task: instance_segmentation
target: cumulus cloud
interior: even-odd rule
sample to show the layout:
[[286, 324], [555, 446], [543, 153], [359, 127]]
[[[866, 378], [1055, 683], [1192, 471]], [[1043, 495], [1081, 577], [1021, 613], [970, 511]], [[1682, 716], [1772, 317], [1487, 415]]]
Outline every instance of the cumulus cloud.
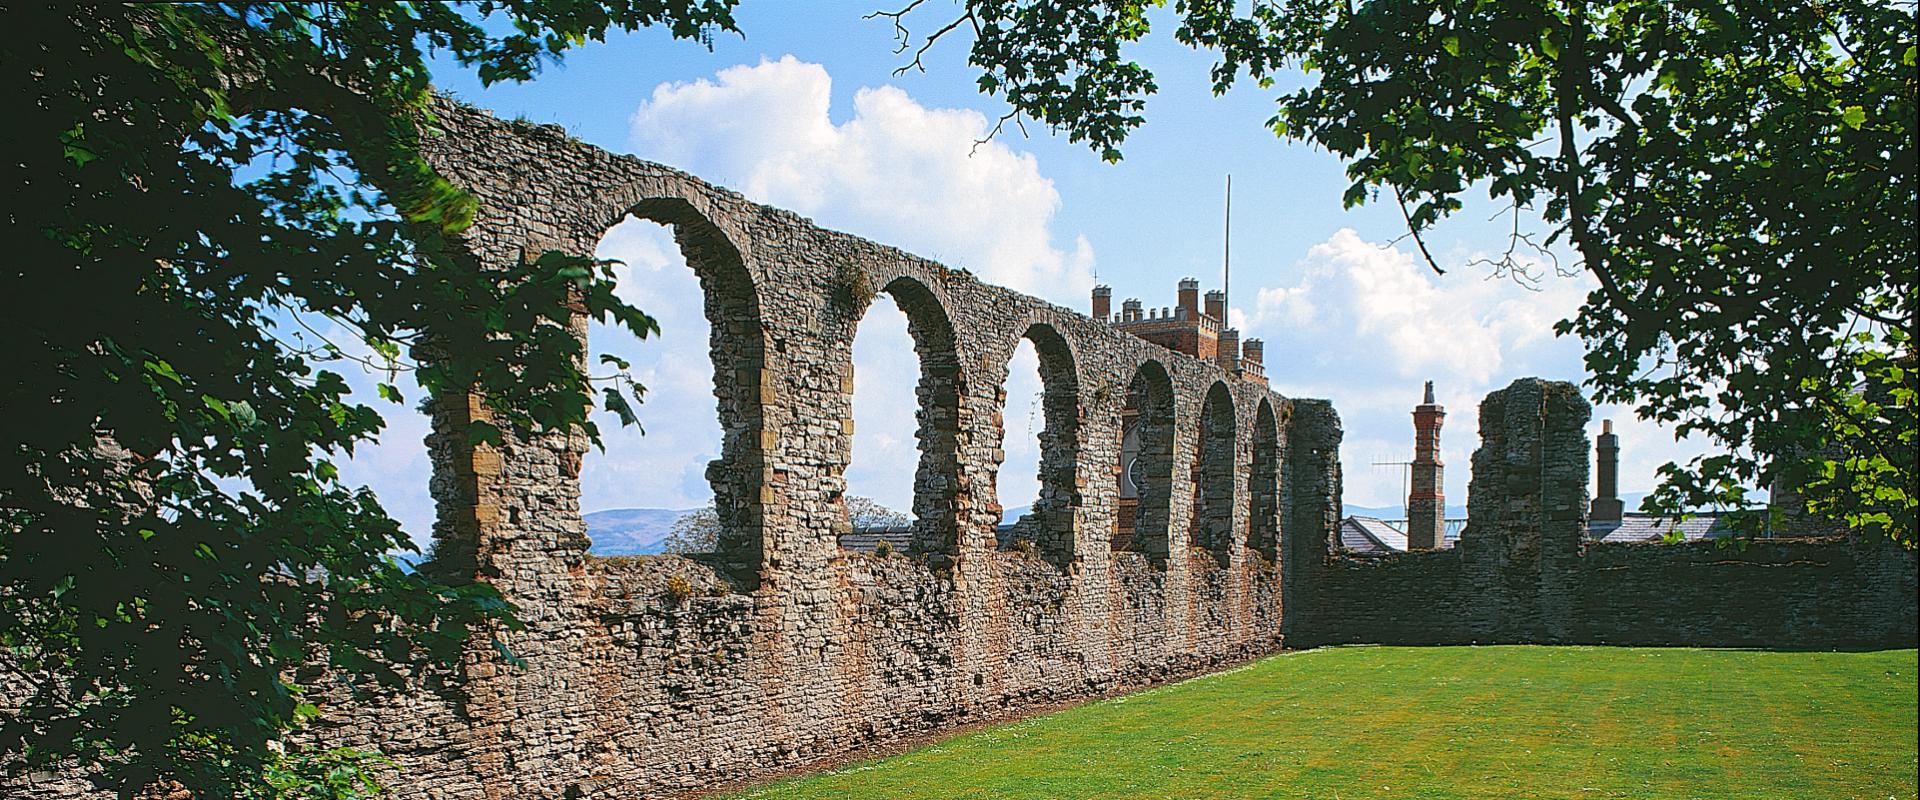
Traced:
[[[1537, 290], [1462, 268], [1437, 276], [1410, 252], [1366, 241], [1345, 228], [1309, 250], [1291, 272], [1293, 283], [1259, 288], [1251, 311], [1235, 311], [1235, 322], [1247, 337], [1265, 339], [1267, 371], [1275, 389], [1292, 396], [1331, 398], [1343, 419], [1347, 433], [1343, 448], [1346, 501], [1356, 505], [1397, 508], [1405, 501], [1405, 466], [1412, 452], [1411, 408], [1420, 401], [1422, 381], [1434, 380], [1438, 401], [1448, 409], [1441, 459], [1447, 464], [1446, 493], [1451, 504], [1465, 504], [1471, 452], [1477, 445], [1477, 405], [1486, 393], [1526, 376], [1581, 382], [1583, 346], [1577, 339], [1554, 337], [1552, 323], [1574, 314], [1592, 285], [1589, 276], [1545, 279]], [[1675, 442], [1670, 431], [1633, 419], [1630, 409], [1602, 406], [1594, 411], [1593, 434], [1603, 418], [1612, 418], [1623, 442], [1621, 481], [1623, 492], [1651, 489], [1657, 465], [1702, 451], [1700, 441]]]
[[[1065, 249], [1055, 246], [1051, 223], [1061, 199], [1032, 156], [994, 142], [976, 147], [988, 124], [977, 111], [927, 108], [893, 86], [856, 90], [852, 118], [838, 124], [829, 117], [833, 81], [822, 66], [788, 58], [721, 70], [714, 79], [660, 85], [632, 116], [632, 149], [643, 157], [681, 167], [767, 203], [795, 210], [825, 224], [976, 272], [984, 279], [1065, 303], [1083, 298], [1092, 285], [1093, 248], [1082, 236]], [[583, 507], [688, 506], [706, 502], [705, 464], [718, 454], [719, 440], [700, 290], [664, 228], [630, 221], [607, 235], [599, 254], [628, 262], [621, 276], [621, 295], [660, 319], [661, 338], [638, 343], [620, 331], [593, 329], [594, 351], [617, 352], [633, 361], [636, 376], [650, 388], [639, 411], [647, 433], [609, 429], [606, 454], [590, 454], [583, 476]], [[910, 510], [918, 453], [915, 386], [919, 370], [904, 316], [882, 295], [862, 321], [854, 345], [854, 455], [846, 476], [850, 491], [899, 510]], [[1037, 493], [1037, 446], [1015, 407], [1038, 394], [1037, 360], [1026, 351], [1013, 363], [1009, 392], [1007, 456], [1000, 484], [1007, 506], [1027, 505]]]
[[851, 119], [837, 124], [829, 115], [833, 81], [824, 67], [790, 57], [722, 69], [714, 79], [660, 85], [632, 116], [632, 147], [640, 156], [676, 165], [734, 188], [756, 200], [811, 215], [822, 224], [884, 242], [980, 275], [986, 280], [1062, 303], [1079, 302], [1092, 286], [1093, 248], [1081, 237], [1065, 249], [1056, 246], [1050, 223], [1061, 202], [1052, 181], [1042, 176], [1035, 158], [996, 141], [975, 145], [988, 132], [988, 119], [973, 110], [927, 108], [895, 86], [867, 87], [854, 92]]

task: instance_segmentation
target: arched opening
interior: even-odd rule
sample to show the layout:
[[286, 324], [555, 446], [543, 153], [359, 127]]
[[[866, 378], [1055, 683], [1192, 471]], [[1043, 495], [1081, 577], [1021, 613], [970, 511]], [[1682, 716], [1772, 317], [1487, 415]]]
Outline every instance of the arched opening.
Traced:
[[[957, 549], [954, 503], [957, 486], [958, 403], [962, 393], [960, 370], [946, 313], [933, 293], [913, 278], [899, 278], [886, 285], [863, 312], [853, 346], [853, 446], [846, 469], [847, 488], [841, 499], [852, 526], [857, 498], [868, 498], [886, 508], [911, 515], [909, 549], [919, 553], [952, 553]], [[907, 362], [909, 353], [918, 363], [918, 377], [909, 394], [903, 376], [915, 373]]]
[[1113, 549], [1146, 553], [1154, 564], [1164, 567], [1169, 554], [1169, 513], [1173, 463], [1174, 419], [1171, 380], [1162, 365], [1151, 361], [1141, 364], [1129, 382], [1122, 414], [1120, 457], [1115, 470], [1120, 495]]
[[605, 448], [584, 453], [580, 467], [580, 504], [594, 554], [615, 555], [661, 552], [679, 519], [696, 515], [703, 523], [692, 544], [681, 542], [681, 550], [717, 553], [719, 564], [738, 578], [753, 579], [761, 565], [761, 410], [758, 390], [764, 363], [757, 296], [738, 254], [724, 235], [683, 201], [674, 199], [641, 203], [602, 237], [595, 255], [622, 261], [616, 292], [658, 321], [661, 332], [642, 341], [624, 329], [592, 324], [587, 327], [590, 363], [599, 372], [617, 368], [600, 360], [602, 354], [614, 354], [628, 363], [627, 372], [646, 389], [636, 410], [642, 425], [622, 427], [610, 413], [599, 421]]
[[1258, 408], [1252, 434], [1252, 456], [1248, 481], [1249, 515], [1248, 550], [1270, 560], [1276, 559], [1279, 536], [1279, 446], [1276, 421], [1270, 402], [1262, 398]]
[[1198, 451], [1192, 472], [1194, 490], [1193, 517], [1194, 545], [1207, 549], [1223, 566], [1231, 563], [1233, 544], [1233, 507], [1235, 491], [1235, 424], [1232, 395], [1224, 383], [1216, 382], [1208, 392], [1201, 410], [1198, 433]]
[[1001, 392], [1002, 408], [1001, 449], [1005, 456], [996, 475], [996, 490], [1007, 523], [999, 533], [1002, 547], [1018, 547], [1021, 542], [1031, 543], [1050, 559], [1065, 560], [1073, 557], [1075, 512], [1080, 503], [1077, 481], [1078, 419], [1078, 384], [1071, 352], [1064, 338], [1050, 325], [1039, 323], [1029, 326], [1009, 363], [1008, 379]]

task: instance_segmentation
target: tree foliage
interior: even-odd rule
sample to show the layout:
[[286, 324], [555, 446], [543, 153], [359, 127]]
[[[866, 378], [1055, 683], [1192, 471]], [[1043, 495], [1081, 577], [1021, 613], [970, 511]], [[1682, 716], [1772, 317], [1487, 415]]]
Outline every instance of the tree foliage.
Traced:
[[[684, 554], [712, 553], [717, 549], [722, 526], [715, 506], [710, 502], [707, 506], [680, 516], [672, 525], [668, 536], [662, 540], [662, 550], [667, 553]], [[848, 495], [844, 501], [852, 531], [904, 526], [910, 521], [906, 514], [891, 509], [870, 498]]]
[[698, 554], [715, 552], [718, 546], [721, 524], [716, 507], [710, 502], [707, 506], [680, 516], [672, 525], [668, 535], [662, 542], [662, 552], [675, 554]]
[[[1568, 246], [1599, 285], [1576, 315], [1556, 330], [1583, 336], [1595, 399], [1636, 404], [1638, 415], [1706, 436], [1726, 452], [1668, 466], [1650, 504], [1661, 509], [1744, 506], [1744, 487], [1784, 483], [1800, 487], [1808, 511], [1846, 521], [1852, 528], [1913, 541], [1917, 490], [1914, 331], [1916, 320], [1916, 28], [1914, 3], [1871, 0], [1801, 3], [1641, 0], [1583, 3], [1469, 0], [1179, 0], [1171, 5], [1178, 40], [1219, 56], [1210, 76], [1217, 92], [1247, 78], [1271, 88], [1303, 71], [1303, 85], [1278, 95], [1273, 132], [1318, 144], [1348, 162], [1348, 206], [1386, 198], [1399, 205], [1423, 254], [1422, 235], [1480, 189], [1515, 215], [1512, 245], [1492, 269], [1530, 280], [1558, 246]], [[922, 39], [919, 53], [949, 31], [971, 31], [981, 90], [1007, 97], [1009, 117], [1042, 120], [1113, 160], [1155, 88], [1151, 71], [1126, 57], [1122, 44], [1143, 38], [1159, 0], [966, 0], [958, 17]], [[1522, 219], [1539, 219], [1549, 230], [1535, 235]], [[918, 2], [886, 15], [901, 20]]]
[[870, 498], [859, 496], [846, 496], [845, 503], [850, 525], [854, 530], [864, 530], [905, 526], [909, 524], [910, 520], [907, 514], [892, 509]]
[[[660, 24], [682, 39], [733, 29], [730, 0], [649, 0], [478, 3], [7, 4], [0, 59], [6, 84], [9, 268], [0, 271], [0, 404], [9, 416], [0, 462], [0, 759], [11, 772], [63, 762], [124, 793], [163, 779], [207, 797], [349, 795], [367, 788], [366, 762], [354, 754], [268, 747], [314, 711], [298, 679], [328, 669], [393, 682], [405, 665], [456, 663], [473, 633], [512, 623], [512, 611], [488, 585], [404, 569], [389, 555], [413, 545], [367, 489], [344, 484], [334, 461], [382, 431], [379, 412], [352, 396], [338, 366], [358, 357], [385, 371], [382, 398], [401, 403], [400, 372], [433, 397], [483, 396], [491, 421], [464, 433], [480, 443], [514, 430], [594, 429], [592, 383], [564, 323], [575, 308], [646, 335], [655, 322], [613, 295], [609, 264], [546, 254], [515, 274], [483, 273], [450, 245], [473, 215], [474, 201], [433, 171], [419, 153], [431, 122], [426, 53], [435, 52], [491, 81], [526, 79], [569, 47], [618, 30]], [[601, 403], [628, 415], [626, 385], [604, 387]]]

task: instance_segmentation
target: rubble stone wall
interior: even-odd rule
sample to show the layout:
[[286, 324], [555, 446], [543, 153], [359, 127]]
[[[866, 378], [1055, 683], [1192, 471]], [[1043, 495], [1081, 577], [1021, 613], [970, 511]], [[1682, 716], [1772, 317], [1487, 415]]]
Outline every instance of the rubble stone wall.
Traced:
[[[589, 254], [607, 230], [631, 214], [669, 225], [706, 293], [723, 455], [708, 468], [722, 522], [721, 552], [709, 557], [594, 558], [580, 514], [578, 477], [585, 441], [564, 435], [469, 446], [463, 431], [485, 411], [471, 398], [440, 398], [434, 407], [435, 569], [489, 580], [517, 605], [526, 628], [499, 638], [526, 666], [512, 667], [478, 644], [462, 674], [439, 679], [465, 687], [460, 700], [421, 690], [329, 705], [322, 739], [379, 750], [396, 761], [396, 791], [411, 798], [663, 796], [820, 761], [864, 746], [1205, 671], [1280, 649], [1282, 584], [1272, 550], [1285, 516], [1329, 520], [1330, 488], [1288, 489], [1276, 464], [1304, 444], [1289, 439], [1296, 402], [1083, 316], [888, 247], [826, 229], [671, 169], [581, 144], [557, 128], [505, 122], [473, 109], [445, 103], [430, 157], [453, 180], [476, 194], [480, 211], [464, 245], [482, 265], [507, 266], [549, 250]], [[922, 367], [913, 548], [882, 558], [839, 548], [851, 437], [852, 340], [870, 301], [884, 291], [905, 311]], [[1023, 337], [1040, 351], [1045, 401], [1041, 498], [1007, 547], [998, 546], [996, 484], [1008, 362]], [[1164, 536], [1139, 550], [1112, 548], [1122, 408], [1136, 376], [1161, 384], [1172, 451], [1153, 463]]]
[[[503, 269], [551, 250], [590, 255], [605, 232], [632, 214], [668, 225], [704, 290], [723, 454], [707, 468], [722, 523], [719, 552], [707, 556], [592, 557], [578, 501], [583, 437], [559, 434], [471, 445], [466, 431], [485, 411], [474, 397], [438, 397], [431, 403], [435, 548], [423, 570], [491, 582], [516, 606], [524, 628], [497, 632], [497, 645], [525, 663], [509, 664], [490, 640], [477, 641], [458, 672], [417, 675], [407, 691], [329, 694], [314, 739], [384, 753], [396, 796], [420, 799], [665, 797], [820, 762], [872, 745], [1213, 669], [1291, 646], [1337, 643], [1560, 642], [1798, 647], [1915, 645], [1914, 553], [1842, 540], [1653, 546], [1585, 544], [1588, 406], [1573, 385], [1524, 379], [1483, 403], [1469, 498], [1470, 526], [1456, 548], [1374, 557], [1333, 551], [1341, 510], [1340, 419], [1328, 401], [1288, 398], [1074, 312], [748, 200], [673, 169], [584, 145], [556, 127], [504, 122], [471, 107], [441, 103], [430, 158], [479, 200], [476, 222], [461, 244], [479, 265]], [[905, 311], [921, 364], [913, 547], [885, 557], [843, 551], [854, 333], [872, 298], [884, 291]], [[996, 494], [1008, 361], [1023, 338], [1037, 345], [1045, 389], [1040, 498], [1002, 543]], [[1122, 418], [1132, 412], [1142, 427], [1140, 498], [1131, 540], [1115, 548]], [[82, 796], [74, 776], [44, 775], [0, 788], [45, 797]]]
[[1337, 553], [1328, 539], [1298, 540], [1299, 564], [1289, 564], [1289, 646], [1332, 643], [1450, 644], [1511, 642], [1792, 648], [1913, 647], [1916, 642], [1916, 553], [1885, 541], [1861, 542], [1842, 537], [1654, 544], [1585, 542], [1589, 408], [1573, 385], [1525, 378], [1489, 396], [1480, 408], [1481, 444], [1473, 458], [1468, 527], [1454, 549], [1380, 555]]

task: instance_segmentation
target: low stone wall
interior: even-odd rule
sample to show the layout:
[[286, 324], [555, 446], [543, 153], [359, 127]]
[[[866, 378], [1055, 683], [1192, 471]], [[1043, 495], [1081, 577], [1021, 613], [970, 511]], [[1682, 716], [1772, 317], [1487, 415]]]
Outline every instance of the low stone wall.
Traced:
[[1577, 641], [1621, 645], [1673, 645], [1784, 648], [1853, 648], [1914, 647], [1916, 642], [1916, 553], [1886, 541], [1862, 542], [1839, 537], [1813, 540], [1703, 541], [1680, 544], [1591, 543], [1582, 552], [1575, 578], [1571, 629]]
[[676, 556], [591, 559], [566, 580], [573, 603], [562, 626], [531, 619], [548, 646], [527, 649], [528, 666], [519, 670], [477, 659], [461, 679], [472, 699], [456, 706], [423, 692], [331, 706], [320, 737], [334, 743], [379, 750], [396, 761], [395, 787], [405, 797], [663, 797], [816, 762], [872, 745], [1010, 715], [1027, 708], [1101, 696], [1246, 660], [1279, 649], [1278, 570], [1269, 562], [1222, 568], [1208, 551], [1195, 551], [1189, 580], [1170, 587], [1169, 575], [1137, 553], [1115, 553], [1102, 571], [1113, 580], [1094, 584], [1032, 553], [988, 552], [940, 570], [915, 557], [848, 554], [833, 566], [832, 586], [818, 607], [831, 610], [810, 639], [823, 650], [795, 654], [769, 590], [737, 594], [714, 567]]
[[1289, 645], [1340, 643], [1442, 644], [1515, 642], [1801, 648], [1915, 647], [1917, 554], [1887, 541], [1863, 542], [1845, 538], [1699, 541], [1680, 545], [1585, 542], [1582, 507], [1587, 475], [1586, 405], [1573, 385], [1525, 379], [1489, 396], [1481, 408], [1481, 446], [1474, 456], [1468, 528], [1455, 549], [1380, 555], [1343, 554], [1316, 540], [1319, 551], [1303, 553], [1302, 581], [1289, 589], [1314, 609], [1308, 619], [1289, 621]]

